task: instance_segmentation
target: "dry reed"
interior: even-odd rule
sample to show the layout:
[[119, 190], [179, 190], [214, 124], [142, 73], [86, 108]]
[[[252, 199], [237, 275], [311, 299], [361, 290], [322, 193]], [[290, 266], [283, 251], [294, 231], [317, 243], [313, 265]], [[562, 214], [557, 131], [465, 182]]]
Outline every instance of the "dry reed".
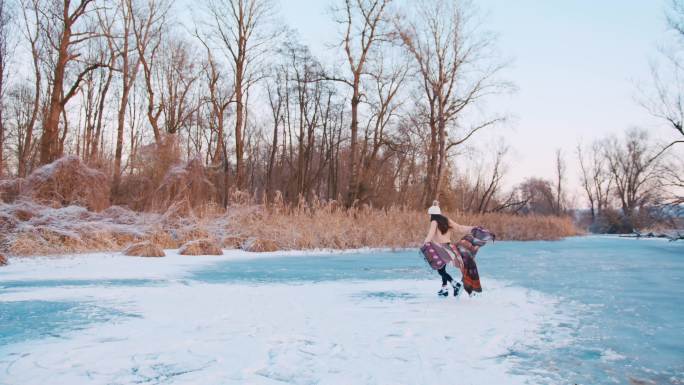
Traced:
[[[347, 209], [335, 202], [289, 205], [277, 202], [266, 205], [243, 204], [231, 206], [225, 211], [214, 205], [191, 208], [187, 200], [174, 203], [165, 214], [135, 212], [118, 206], [113, 206], [99, 213], [75, 206], [53, 208], [29, 202], [6, 204], [0, 203], [0, 251], [13, 255], [31, 255], [120, 250], [133, 243], [148, 241], [162, 248], [178, 248], [187, 242], [207, 239], [220, 240], [211, 245], [215, 247], [240, 248], [251, 251], [265, 251], [325, 248], [344, 249], [367, 247], [400, 248], [417, 246], [425, 236], [429, 219], [426, 212], [397, 207], [376, 210], [366, 206]], [[494, 231], [500, 240], [552, 240], [580, 234], [569, 218], [538, 216], [520, 216], [505, 214], [485, 214], [481, 215], [453, 215], [452, 219], [464, 225], [482, 225]], [[212, 254], [202, 250], [200, 254]]]
[[[343, 249], [366, 247], [381, 247], [400, 248], [417, 246], [425, 237], [430, 219], [424, 211], [395, 207], [384, 209], [374, 209], [368, 206], [346, 209], [335, 202], [315, 202], [311, 205], [301, 204], [294, 206], [288, 206], [276, 203], [268, 206], [242, 206], [229, 209], [226, 215], [213, 223], [213, 232], [221, 232], [232, 237], [253, 237], [258, 239], [273, 240], [281, 249], [303, 249], [320, 248]], [[499, 240], [556, 240], [564, 237], [577, 235], [581, 233], [574, 225], [570, 217], [538, 216], [523, 216], [498, 213], [478, 215], [451, 215], [452, 220], [465, 225], [481, 225], [495, 232]]]

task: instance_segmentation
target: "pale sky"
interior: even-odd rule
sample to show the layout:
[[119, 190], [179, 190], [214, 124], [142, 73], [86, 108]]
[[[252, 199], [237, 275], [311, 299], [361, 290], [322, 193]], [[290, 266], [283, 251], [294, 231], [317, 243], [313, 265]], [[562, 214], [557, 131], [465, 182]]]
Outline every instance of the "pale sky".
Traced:
[[[556, 148], [562, 148], [566, 155], [569, 170], [568, 181], [575, 188], [579, 186], [574, 149], [579, 140], [586, 142], [636, 126], [652, 129], [663, 140], [674, 137], [674, 130], [661, 126], [639, 106], [637, 84], [649, 82], [650, 76], [650, 62], [659, 58], [657, 47], [667, 39], [668, 33], [664, 13], [668, 2], [664, 0], [476, 0], [488, 29], [498, 34], [498, 45], [503, 57], [512, 59], [512, 65], [503, 72], [504, 78], [514, 83], [519, 90], [513, 95], [491, 99], [485, 108], [508, 113], [513, 118], [503, 126], [493, 129], [479, 138], [477, 142], [481, 144], [501, 136], [510, 144], [508, 185], [517, 184], [528, 176], [552, 177], [554, 173], [554, 156]], [[321, 58], [331, 53], [326, 45], [338, 39], [335, 28], [327, 11], [330, 1], [320, 0], [281, 0], [280, 13], [287, 24], [298, 31], [302, 40]]]

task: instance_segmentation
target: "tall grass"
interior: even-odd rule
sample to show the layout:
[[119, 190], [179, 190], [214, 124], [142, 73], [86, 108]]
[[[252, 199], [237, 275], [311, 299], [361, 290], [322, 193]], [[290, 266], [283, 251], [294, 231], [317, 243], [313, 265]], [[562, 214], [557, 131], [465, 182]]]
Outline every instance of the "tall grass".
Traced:
[[[201, 239], [209, 239], [226, 248], [237, 247], [259, 243], [269, 245], [268, 249], [313, 249], [318, 248], [341, 249], [368, 247], [400, 248], [417, 246], [424, 238], [429, 224], [429, 218], [425, 212], [399, 207], [377, 209], [366, 206], [347, 209], [336, 202], [315, 202], [311, 204], [286, 205], [279, 201], [268, 204], [254, 204], [247, 201], [224, 210], [216, 205], [206, 205], [193, 209], [188, 202], [177, 201], [163, 214], [134, 212], [115, 205], [101, 212], [94, 212], [75, 206], [56, 208], [25, 202], [10, 204], [0, 204], [0, 251], [14, 255], [54, 254], [93, 251], [118, 251], [135, 242], [148, 241], [165, 248], [177, 248], [186, 242]], [[500, 240], [552, 240], [580, 234], [569, 218], [538, 216], [521, 216], [505, 214], [465, 215], [454, 214], [450, 218], [463, 225], [482, 225], [495, 232]]]
[[[281, 248], [288, 249], [330, 248], [337, 249], [368, 247], [381, 247], [400, 248], [417, 246], [425, 237], [429, 224], [429, 217], [425, 212], [399, 207], [393, 207], [386, 209], [375, 209], [367, 206], [347, 209], [334, 202], [322, 203], [316, 202], [311, 205], [302, 204], [290, 206], [276, 203], [268, 206], [245, 206], [228, 211], [225, 217], [214, 223], [226, 233], [244, 237], [256, 237], [275, 241]], [[556, 240], [561, 238], [581, 234], [570, 218], [549, 216], [524, 216], [505, 214], [463, 215], [446, 213], [455, 221], [461, 224], [485, 226], [497, 234], [497, 238], [503, 240]], [[463, 234], [454, 234], [455, 238]]]

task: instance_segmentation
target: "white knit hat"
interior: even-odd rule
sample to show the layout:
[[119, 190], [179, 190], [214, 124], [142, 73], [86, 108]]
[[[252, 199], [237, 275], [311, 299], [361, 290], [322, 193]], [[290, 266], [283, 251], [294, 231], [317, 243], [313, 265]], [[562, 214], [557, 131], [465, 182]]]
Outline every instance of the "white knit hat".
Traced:
[[433, 200], [433, 204], [428, 210], [428, 214], [431, 215], [441, 215], [441, 210], [439, 206], [439, 202], [435, 200], [434, 202]]

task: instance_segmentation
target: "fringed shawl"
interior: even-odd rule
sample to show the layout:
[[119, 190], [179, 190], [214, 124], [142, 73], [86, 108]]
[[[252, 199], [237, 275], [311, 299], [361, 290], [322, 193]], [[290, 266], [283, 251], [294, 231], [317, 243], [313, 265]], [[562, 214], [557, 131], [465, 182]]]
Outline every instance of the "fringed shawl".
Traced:
[[463, 277], [463, 284], [464, 288], [468, 294], [475, 292], [482, 292], [477, 266], [475, 262], [475, 257], [480, 247], [485, 245], [488, 240], [495, 241], [495, 234], [484, 228], [480, 227], [476, 227], [471, 230], [471, 233], [465, 236], [457, 242], [448, 244], [456, 256], [453, 264], [461, 270]]

